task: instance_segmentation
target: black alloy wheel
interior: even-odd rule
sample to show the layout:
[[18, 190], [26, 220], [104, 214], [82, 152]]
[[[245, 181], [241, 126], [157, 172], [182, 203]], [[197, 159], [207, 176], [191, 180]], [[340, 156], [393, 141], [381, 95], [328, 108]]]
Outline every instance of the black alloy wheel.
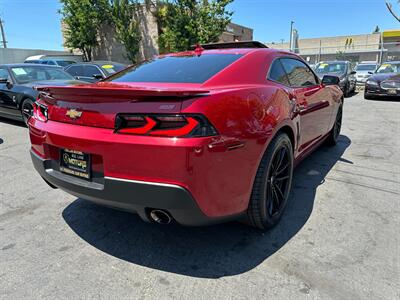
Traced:
[[22, 104], [21, 109], [21, 111], [24, 123], [27, 125], [30, 117], [33, 116], [34, 103], [33, 102], [31, 99], [25, 99]]
[[287, 199], [290, 188], [291, 176], [291, 170], [292, 162], [289, 153], [290, 150], [284, 145], [281, 145], [275, 153], [271, 163], [270, 168], [268, 172], [268, 176], [266, 188], [266, 192], [267, 210], [270, 217], [274, 216], [280, 212]]
[[266, 230], [276, 225], [279, 221], [285, 208], [290, 195], [293, 173], [293, 148], [290, 140], [286, 133], [281, 133], [274, 138], [270, 143], [263, 157], [257, 172], [255, 179], [247, 213], [247, 223], [262, 230]]
[[334, 136], [335, 140], [337, 140], [339, 136], [341, 131], [342, 121], [342, 116], [343, 112], [342, 109], [342, 105], [340, 105], [338, 111], [335, 122], [334, 127]]
[[338, 139], [340, 135], [342, 124], [343, 110], [343, 106], [344, 105], [340, 104], [336, 117], [335, 122], [331, 131], [327, 139], [327, 144], [331, 146], [333, 146], [337, 144]]

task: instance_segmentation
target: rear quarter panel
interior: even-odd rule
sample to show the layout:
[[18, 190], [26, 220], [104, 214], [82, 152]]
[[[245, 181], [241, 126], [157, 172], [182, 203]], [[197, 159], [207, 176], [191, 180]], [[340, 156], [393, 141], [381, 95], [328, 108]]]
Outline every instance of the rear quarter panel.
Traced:
[[[248, 205], [255, 176], [257, 170], [268, 143], [281, 126], [288, 124], [292, 127], [290, 116], [291, 108], [286, 91], [276, 86], [264, 84], [229, 90], [223, 90], [211, 96], [183, 102], [182, 112], [186, 113], [203, 113], [216, 128], [220, 135], [213, 140], [206, 150], [214, 159], [204, 160], [199, 156], [193, 156], [193, 174], [191, 186], [195, 187], [193, 193], [207, 200], [210, 207], [216, 204], [219, 209], [227, 211], [233, 214], [246, 210]], [[202, 181], [202, 185], [195, 184]]]

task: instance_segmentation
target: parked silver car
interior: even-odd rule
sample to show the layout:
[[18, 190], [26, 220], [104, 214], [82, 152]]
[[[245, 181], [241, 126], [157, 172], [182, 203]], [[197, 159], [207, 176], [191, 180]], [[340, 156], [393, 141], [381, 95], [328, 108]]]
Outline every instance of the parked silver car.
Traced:
[[368, 78], [375, 72], [378, 67], [378, 64], [370, 62], [361, 62], [361, 63], [357, 65], [355, 69], [356, 73], [357, 86], [358, 85], [364, 85]]

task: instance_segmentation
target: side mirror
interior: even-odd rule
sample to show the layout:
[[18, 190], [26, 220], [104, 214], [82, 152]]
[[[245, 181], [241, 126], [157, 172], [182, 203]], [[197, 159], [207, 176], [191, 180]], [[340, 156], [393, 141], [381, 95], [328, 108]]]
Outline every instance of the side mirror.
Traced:
[[324, 75], [322, 79], [322, 84], [327, 85], [339, 85], [340, 81], [340, 78], [338, 76], [330, 75]]
[[103, 75], [99, 74], [95, 74], [94, 73], [93, 78], [98, 79], [103, 79]]

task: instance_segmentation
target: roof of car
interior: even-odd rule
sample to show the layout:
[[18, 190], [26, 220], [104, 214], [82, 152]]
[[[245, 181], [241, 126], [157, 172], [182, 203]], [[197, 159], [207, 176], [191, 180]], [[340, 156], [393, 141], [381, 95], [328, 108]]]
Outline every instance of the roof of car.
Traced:
[[115, 64], [124, 65], [123, 63], [108, 61], [91, 61], [89, 62], [79, 62], [75, 64], [74, 65], [74, 66], [82, 64], [87, 64], [98, 65], [102, 65], [111, 64], [111, 65]]
[[333, 60], [329, 61], [321, 61], [321, 63], [349, 63], [349, 61], [343, 60]]
[[61, 68], [61, 67], [53, 65], [48, 65], [32, 63], [13, 63], [11, 64], [1, 64], [0, 66], [3, 67], [46, 67], [57, 68]]
[[400, 62], [400, 61], [386, 61], [388, 62], [383, 62], [383, 64], [399, 64]]

